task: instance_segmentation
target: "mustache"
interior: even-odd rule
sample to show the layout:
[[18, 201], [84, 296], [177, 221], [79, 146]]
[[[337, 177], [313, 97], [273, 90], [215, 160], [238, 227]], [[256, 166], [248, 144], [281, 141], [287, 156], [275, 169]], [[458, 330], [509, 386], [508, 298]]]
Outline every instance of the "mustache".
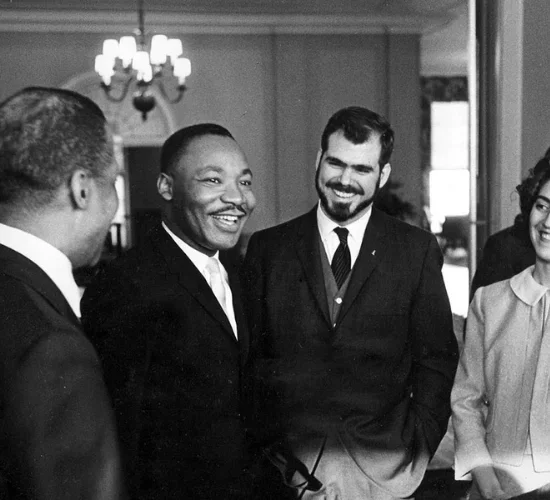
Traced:
[[[248, 213], [244, 205], [229, 205], [225, 207], [217, 210], [210, 213], [210, 215], [220, 215], [224, 214], [241, 215], [247, 215]], [[236, 210], [240, 212], [240, 214], [236, 214], [232, 213]]]
[[361, 189], [353, 186], [348, 185], [344, 185], [336, 181], [330, 181], [326, 183], [327, 188], [328, 187], [342, 192], [361, 195], [365, 194], [363, 193], [365, 192]]

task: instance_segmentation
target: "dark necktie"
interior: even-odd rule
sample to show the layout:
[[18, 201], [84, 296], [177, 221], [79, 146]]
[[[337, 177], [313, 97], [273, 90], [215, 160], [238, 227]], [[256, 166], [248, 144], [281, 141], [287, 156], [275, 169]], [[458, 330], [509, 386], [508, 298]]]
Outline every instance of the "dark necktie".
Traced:
[[339, 238], [340, 243], [333, 257], [331, 265], [332, 271], [339, 290], [345, 281], [351, 269], [351, 257], [347, 241], [349, 231], [345, 228], [338, 227], [334, 229]]

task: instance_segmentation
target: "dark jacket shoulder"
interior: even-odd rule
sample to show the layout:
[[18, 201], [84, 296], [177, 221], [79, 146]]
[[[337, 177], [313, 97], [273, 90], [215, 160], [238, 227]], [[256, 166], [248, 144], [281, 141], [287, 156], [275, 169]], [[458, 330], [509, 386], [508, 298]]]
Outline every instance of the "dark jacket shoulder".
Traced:
[[515, 223], [514, 225], [506, 228], [492, 235], [488, 238], [483, 250], [481, 258], [472, 281], [471, 292], [471, 298], [479, 287], [487, 285], [510, 278], [535, 263], [535, 252], [529, 238], [527, 230], [520, 223]]
[[[276, 243], [280, 245], [287, 241], [293, 241], [297, 235], [306, 233], [317, 227], [316, 208], [304, 214], [281, 224], [256, 232], [252, 237], [256, 242], [260, 241], [276, 252], [277, 247], [273, 247], [271, 243]], [[407, 241], [414, 240], [427, 243], [435, 239], [433, 234], [425, 230], [402, 221], [379, 210], [373, 207], [370, 220], [368, 225], [374, 224], [380, 230], [401, 240]]]

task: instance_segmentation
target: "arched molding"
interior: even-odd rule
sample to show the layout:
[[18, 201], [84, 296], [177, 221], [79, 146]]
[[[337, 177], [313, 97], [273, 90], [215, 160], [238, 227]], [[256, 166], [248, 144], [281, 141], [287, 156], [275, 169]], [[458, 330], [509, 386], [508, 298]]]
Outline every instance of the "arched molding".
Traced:
[[161, 146], [166, 139], [177, 129], [176, 121], [171, 110], [171, 106], [157, 89], [152, 86], [151, 91], [156, 100], [156, 107], [147, 115], [147, 119], [143, 120], [140, 113], [133, 107], [131, 90], [122, 102], [116, 103], [109, 100], [101, 87], [98, 76], [93, 72], [87, 72], [75, 76], [63, 84], [63, 88], [73, 90], [90, 98], [102, 109], [115, 135], [120, 137], [124, 146]]

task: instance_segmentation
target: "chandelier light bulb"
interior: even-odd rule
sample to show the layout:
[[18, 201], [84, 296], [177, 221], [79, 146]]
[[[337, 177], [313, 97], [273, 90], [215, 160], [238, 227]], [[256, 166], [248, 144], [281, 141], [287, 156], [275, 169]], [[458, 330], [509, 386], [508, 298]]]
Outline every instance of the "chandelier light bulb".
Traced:
[[132, 60], [137, 50], [137, 46], [135, 38], [132, 36], [124, 36], [120, 38], [119, 49], [119, 57], [121, 58], [122, 62], [124, 68], [128, 68], [132, 62]]
[[101, 76], [103, 75], [103, 69], [105, 65], [104, 60], [105, 60], [105, 56], [104, 54], [100, 54], [95, 57], [95, 61], [94, 68], [97, 74]]
[[133, 69], [139, 72], [144, 72], [147, 66], [150, 66], [149, 54], [145, 51], [141, 50], [136, 52], [133, 58], [132, 63], [132, 69]]
[[111, 58], [103, 54], [101, 54], [96, 56], [95, 61], [95, 70], [102, 79], [102, 82], [108, 87], [111, 83], [111, 79], [115, 72], [113, 68], [114, 62]]
[[172, 38], [173, 39], [168, 39], [167, 44], [167, 52], [170, 57], [172, 65], [174, 65], [175, 60], [182, 55], [183, 51], [182, 43], [180, 39], [176, 39]]
[[114, 74], [113, 66], [115, 62], [109, 57], [104, 54], [96, 55], [95, 62], [95, 71], [101, 76], [110, 75]]
[[174, 63], [174, 68], [173, 72], [174, 76], [178, 78], [179, 85], [184, 85], [185, 80], [191, 73], [191, 64], [190, 60], [186, 58], [178, 57]]
[[166, 63], [167, 58], [168, 40], [165, 35], [154, 35], [152, 38], [151, 43], [150, 60], [152, 65], [161, 65]]
[[111, 75], [107, 74], [102, 75], [102, 81], [106, 86], [110, 86], [112, 79], [112, 75], [114, 74], [114, 70], [113, 73]]
[[150, 64], [138, 71], [137, 78], [138, 81], [149, 82], [153, 79], [153, 72], [152, 68]]
[[114, 61], [119, 55], [119, 44], [117, 40], [113, 39], [108, 39], [103, 42], [103, 54]]

